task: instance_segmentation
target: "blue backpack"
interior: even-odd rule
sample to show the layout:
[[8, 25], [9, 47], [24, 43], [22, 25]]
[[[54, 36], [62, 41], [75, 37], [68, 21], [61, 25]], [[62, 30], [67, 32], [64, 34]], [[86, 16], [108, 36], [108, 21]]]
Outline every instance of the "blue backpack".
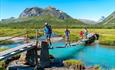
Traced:
[[45, 33], [52, 33], [52, 29], [50, 25], [46, 25], [45, 28]]

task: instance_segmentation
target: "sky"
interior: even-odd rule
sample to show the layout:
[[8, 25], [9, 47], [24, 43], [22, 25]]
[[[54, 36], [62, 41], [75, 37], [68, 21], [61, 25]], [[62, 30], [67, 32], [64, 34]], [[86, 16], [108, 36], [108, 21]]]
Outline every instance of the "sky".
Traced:
[[106, 16], [110, 15], [114, 10], [115, 12], [115, 0], [0, 0], [0, 20], [3, 19], [4, 19], [12, 17], [17, 17], [15, 18], [19, 17], [20, 14], [24, 9], [32, 7], [38, 7], [45, 8], [49, 6], [52, 6], [67, 13], [69, 15], [73, 17], [73, 18], [82, 19], [88, 19], [96, 21], [98, 21], [101, 17], [102, 16], [108, 17]]

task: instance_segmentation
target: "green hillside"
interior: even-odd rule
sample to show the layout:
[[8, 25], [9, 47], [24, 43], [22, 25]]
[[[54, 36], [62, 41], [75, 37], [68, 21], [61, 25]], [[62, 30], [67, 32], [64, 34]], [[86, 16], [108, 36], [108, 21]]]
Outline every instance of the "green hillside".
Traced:
[[115, 10], [114, 12], [104, 19], [101, 23], [103, 25], [115, 25]]
[[72, 27], [81, 27], [85, 25], [85, 24], [76, 19], [69, 18], [67, 19], [60, 19], [55, 17], [49, 16], [39, 16], [41, 17], [35, 16], [37, 17], [31, 17], [19, 18], [9, 22], [6, 20], [0, 22], [0, 27], [15, 28], [32, 28], [39, 27], [39, 28], [43, 27], [45, 22], [47, 22], [53, 26], [51, 27], [53, 27], [56, 28], [54, 27], [58, 28], [62, 28], [67, 26]]
[[90, 28], [115, 28], [115, 12], [114, 12], [106, 18], [101, 22], [97, 24], [86, 24], [77, 19], [69, 18], [64, 19], [60, 19], [60, 18], [49, 15], [41, 16], [36, 16], [26, 17], [16, 18], [18, 19], [13, 18], [13, 17], [9, 19], [5, 19], [0, 21], [0, 27], [9, 28], [43, 28], [45, 22], [47, 22], [54, 28], [64, 28], [68, 26], [70, 28], [83, 28], [84, 26]]

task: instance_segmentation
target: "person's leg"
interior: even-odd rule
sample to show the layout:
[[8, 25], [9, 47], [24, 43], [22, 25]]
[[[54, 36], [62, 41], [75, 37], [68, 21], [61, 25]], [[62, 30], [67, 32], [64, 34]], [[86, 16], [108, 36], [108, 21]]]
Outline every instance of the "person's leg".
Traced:
[[83, 35], [81, 35], [82, 40], [83, 39]]
[[85, 37], [87, 40], [87, 34], [85, 32]]
[[67, 47], [67, 43], [66, 41], [65, 47]]
[[[50, 46], [49, 42], [51, 41], [49, 40], [49, 34], [46, 34], [46, 40], [48, 42], [48, 45]], [[50, 47], [49, 47], [50, 48]]]
[[48, 42], [50, 46], [52, 49], [54, 47], [51, 47], [52, 46], [51, 39], [51, 34], [48, 34]]
[[66, 42], [65, 46], [66, 48], [68, 44], [68, 40], [66, 35]]
[[70, 38], [68, 36], [68, 41], [69, 47], [71, 47], [70, 42]]
[[70, 41], [68, 36], [66, 39], [66, 46], [65, 44], [66, 48], [68, 46], [70, 46]]
[[48, 34], [45, 34], [46, 40], [48, 43]]

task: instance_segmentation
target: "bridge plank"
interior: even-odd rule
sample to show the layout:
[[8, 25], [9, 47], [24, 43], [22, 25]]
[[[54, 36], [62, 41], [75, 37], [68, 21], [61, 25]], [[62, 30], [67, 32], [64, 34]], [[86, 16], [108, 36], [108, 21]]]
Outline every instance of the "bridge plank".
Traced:
[[19, 53], [25, 51], [29, 49], [30, 49], [34, 48], [31, 46], [36, 45], [32, 42], [30, 43], [29, 43], [18, 46], [14, 48], [9, 49], [2, 52], [0, 52], [0, 60], [7, 59], [9, 57]]

